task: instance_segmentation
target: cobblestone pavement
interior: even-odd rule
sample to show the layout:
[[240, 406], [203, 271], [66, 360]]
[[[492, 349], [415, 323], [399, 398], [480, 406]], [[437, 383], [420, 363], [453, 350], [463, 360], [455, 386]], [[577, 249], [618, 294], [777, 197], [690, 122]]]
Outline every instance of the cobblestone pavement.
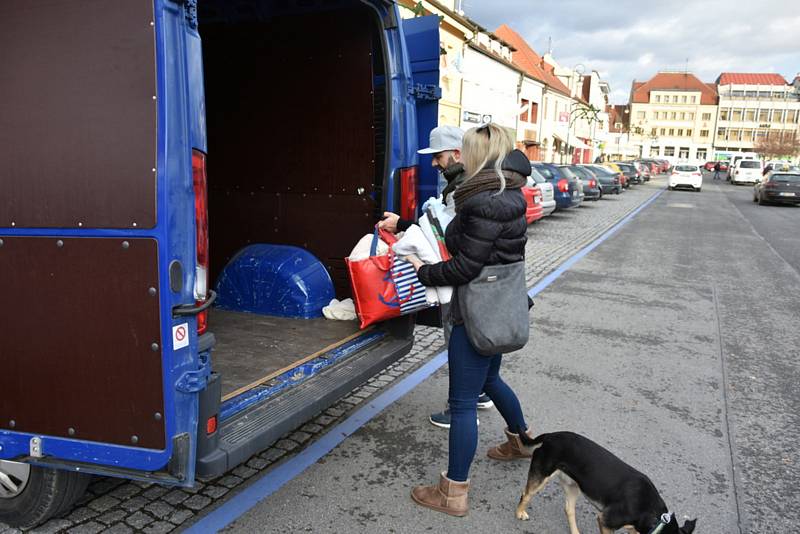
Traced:
[[[289, 433], [267, 450], [250, 458], [246, 463], [218, 478], [200, 481], [192, 488], [168, 488], [144, 482], [110, 478], [97, 478], [75, 508], [66, 516], [54, 519], [31, 532], [40, 533], [94, 534], [99, 532], [122, 533], [140, 532], [154, 534], [171, 532], [191, 523], [193, 519], [208, 511], [246, 485], [248, 481], [264, 473], [275, 463], [297, 453], [346, 416], [355, 408], [391, 383], [419, 367], [444, 348], [440, 329], [419, 326], [415, 332], [415, 345], [410, 353], [301, 427]], [[598, 202], [586, 202], [578, 209], [557, 212], [529, 226], [526, 255], [528, 286], [532, 285], [654, 195], [666, 185], [662, 177], [643, 185], [635, 186], [621, 195], [608, 195]], [[10, 534], [20, 532], [0, 524], [0, 534]]]

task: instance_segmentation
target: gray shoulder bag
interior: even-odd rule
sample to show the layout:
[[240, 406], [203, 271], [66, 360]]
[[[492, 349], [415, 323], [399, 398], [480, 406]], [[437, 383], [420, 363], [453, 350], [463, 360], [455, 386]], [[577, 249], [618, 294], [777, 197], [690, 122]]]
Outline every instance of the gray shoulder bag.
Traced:
[[485, 266], [478, 277], [467, 284], [458, 287], [458, 304], [469, 341], [479, 354], [489, 356], [516, 351], [524, 347], [529, 339], [530, 324], [524, 261], [512, 263], [512, 264]]

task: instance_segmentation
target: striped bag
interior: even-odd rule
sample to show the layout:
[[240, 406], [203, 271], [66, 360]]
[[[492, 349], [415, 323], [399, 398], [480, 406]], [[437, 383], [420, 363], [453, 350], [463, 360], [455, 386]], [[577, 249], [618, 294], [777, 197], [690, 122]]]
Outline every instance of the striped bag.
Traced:
[[390, 274], [392, 281], [396, 288], [397, 298], [400, 308], [400, 314], [404, 315], [416, 312], [431, 306], [428, 302], [426, 296], [425, 288], [418, 279], [415, 269], [411, 263], [398, 257], [392, 252], [392, 261], [390, 269]]

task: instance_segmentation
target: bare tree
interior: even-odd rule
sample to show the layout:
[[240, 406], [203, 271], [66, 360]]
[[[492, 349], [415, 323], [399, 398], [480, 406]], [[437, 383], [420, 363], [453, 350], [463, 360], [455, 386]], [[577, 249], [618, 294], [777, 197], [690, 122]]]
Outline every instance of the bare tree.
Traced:
[[759, 138], [755, 145], [755, 151], [767, 159], [786, 157], [792, 158], [800, 154], [800, 139], [795, 132], [784, 131], [782, 135], [772, 135]]

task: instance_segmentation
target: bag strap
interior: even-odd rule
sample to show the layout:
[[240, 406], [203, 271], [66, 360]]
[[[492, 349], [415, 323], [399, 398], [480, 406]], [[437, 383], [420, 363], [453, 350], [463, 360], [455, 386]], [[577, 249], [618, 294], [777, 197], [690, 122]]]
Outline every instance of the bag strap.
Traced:
[[379, 237], [381, 239], [389, 245], [391, 251], [391, 246], [398, 241], [396, 236], [388, 231], [379, 229], [379, 225], [376, 225], [374, 230], [372, 242], [370, 248], [370, 257], [377, 256], [377, 250]]

